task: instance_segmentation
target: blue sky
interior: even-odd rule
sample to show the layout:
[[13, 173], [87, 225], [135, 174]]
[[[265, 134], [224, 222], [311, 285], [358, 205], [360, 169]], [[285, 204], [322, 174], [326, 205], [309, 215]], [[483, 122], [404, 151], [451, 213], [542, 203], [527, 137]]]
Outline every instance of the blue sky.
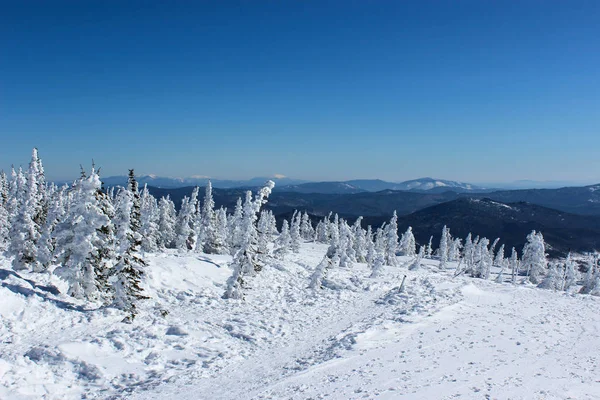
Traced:
[[399, 180], [427, 176], [475, 182], [495, 182], [521, 179], [600, 181], [600, 1], [299, 1], [180, 2], [126, 1], [22, 1], [3, 5], [0, 22], [0, 168], [27, 163], [32, 146], [38, 146], [49, 176], [58, 179], [77, 176], [79, 164], [89, 164], [93, 157], [107, 175], [125, 174], [127, 169], [167, 176], [205, 175], [220, 178], [245, 178], [278, 174], [313, 180], [372, 178]]

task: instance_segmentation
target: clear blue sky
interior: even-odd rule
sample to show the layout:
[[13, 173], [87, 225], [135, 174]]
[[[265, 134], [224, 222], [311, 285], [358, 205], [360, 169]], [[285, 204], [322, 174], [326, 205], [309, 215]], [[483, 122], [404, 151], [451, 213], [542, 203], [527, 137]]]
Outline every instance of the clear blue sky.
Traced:
[[298, 178], [325, 180], [376, 177], [393, 181], [426, 176], [477, 182], [509, 181], [519, 179], [600, 181], [600, 1], [592, 1], [254, 1], [23, 1], [4, 2], [0, 18], [0, 168], [27, 163], [32, 146], [38, 146], [50, 178], [77, 177], [80, 162], [87, 165], [93, 157], [107, 175], [125, 174], [128, 169], [168, 176], [206, 175], [218, 178], [245, 178], [279, 173]]

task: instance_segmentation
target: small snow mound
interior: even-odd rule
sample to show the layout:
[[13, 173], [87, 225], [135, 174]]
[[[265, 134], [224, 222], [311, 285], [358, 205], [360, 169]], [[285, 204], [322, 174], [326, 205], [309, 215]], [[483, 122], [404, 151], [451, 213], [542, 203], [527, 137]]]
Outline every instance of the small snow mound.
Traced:
[[166, 335], [171, 336], [187, 336], [188, 334], [185, 330], [180, 327], [176, 326], [171, 326], [167, 329], [166, 334]]

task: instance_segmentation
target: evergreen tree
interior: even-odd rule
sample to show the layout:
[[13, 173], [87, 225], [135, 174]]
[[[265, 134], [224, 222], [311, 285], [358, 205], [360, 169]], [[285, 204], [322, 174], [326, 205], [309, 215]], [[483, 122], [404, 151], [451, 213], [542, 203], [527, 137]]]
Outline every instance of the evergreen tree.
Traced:
[[310, 218], [307, 212], [304, 212], [301, 217], [300, 228], [300, 235], [303, 240], [308, 241], [312, 241], [314, 240], [315, 232], [312, 225]]
[[362, 227], [362, 217], [358, 217], [352, 227], [352, 230], [354, 242], [354, 249], [355, 257], [356, 261], [362, 263], [366, 262], [367, 244], [367, 233]]
[[532, 230], [532, 233], [528, 235], [527, 242], [524, 247], [523, 252], [522, 263], [527, 270], [528, 281], [536, 285], [540, 284], [547, 269], [547, 263], [544, 240], [542, 234]]
[[386, 246], [384, 255], [386, 264], [392, 266], [397, 266], [396, 252], [398, 248], [398, 235], [397, 214], [395, 210], [389, 224], [388, 224], [386, 228]]
[[159, 200], [158, 209], [159, 218], [158, 219], [158, 245], [160, 249], [169, 248], [174, 248], [175, 245], [177, 217], [174, 203], [171, 201], [169, 196], [163, 197]]
[[431, 236], [429, 240], [429, 242], [426, 249], [426, 254], [427, 258], [431, 258], [433, 254], [433, 236]]
[[559, 268], [556, 262], [551, 262], [548, 268], [548, 272], [541, 282], [538, 285], [539, 288], [551, 290], [561, 290], [562, 284], [562, 275], [559, 271]]
[[571, 256], [571, 253], [569, 253], [565, 262], [565, 269], [563, 279], [562, 290], [567, 291], [576, 284], [577, 278], [577, 273], [575, 267], [576, 265]]
[[116, 213], [120, 224], [117, 228], [117, 236], [119, 247], [117, 262], [115, 266], [113, 283], [114, 291], [114, 306], [124, 311], [128, 314], [123, 322], [131, 322], [137, 313], [137, 301], [149, 298], [142, 294], [141, 282], [146, 264], [139, 254], [142, 239], [139, 232], [141, 224], [141, 201], [137, 182], [135, 178], [134, 170], [129, 170], [128, 188], [119, 192], [119, 208]]
[[405, 233], [402, 236], [400, 240], [399, 250], [403, 253], [403, 255], [411, 257], [416, 255], [416, 243], [414, 235], [412, 231], [412, 227], [409, 226]]
[[40, 224], [45, 222], [44, 209], [42, 202], [42, 195], [38, 179], [43, 179], [43, 172], [39, 170], [41, 163], [37, 155], [37, 150], [33, 149], [29, 170], [26, 178], [20, 169], [16, 179], [16, 211], [13, 218], [10, 223], [11, 227], [10, 236], [11, 240], [8, 250], [8, 255], [14, 256], [12, 263], [14, 270], [41, 270], [42, 268], [39, 263], [38, 258], [38, 240], [40, 239], [42, 227]]
[[222, 254], [225, 246], [221, 238], [218, 237], [217, 226], [217, 216], [215, 212], [215, 205], [212, 193], [212, 185], [210, 181], [208, 181], [205, 191], [205, 196], [202, 211], [201, 236], [204, 241], [204, 252], [208, 254]]
[[114, 254], [111, 250], [114, 243], [113, 229], [110, 217], [110, 210], [103, 210], [104, 204], [101, 200], [100, 190], [101, 184], [97, 174], [93, 168], [88, 177], [77, 181], [74, 188], [75, 194], [73, 203], [63, 221], [58, 223], [53, 233], [56, 240], [56, 255], [59, 266], [54, 272], [68, 282], [69, 286], [68, 294], [79, 299], [94, 300], [106, 299], [110, 291], [107, 280], [108, 271], [114, 260]]
[[422, 260], [425, 255], [425, 253], [424, 246], [420, 246], [419, 252], [418, 253], [414, 260], [411, 264], [408, 269], [411, 270], [417, 270], [421, 268], [422, 264]]
[[243, 214], [243, 210], [242, 199], [238, 198], [234, 211], [234, 213], [228, 221], [229, 231], [228, 239], [229, 243], [230, 254], [234, 255], [241, 246], [242, 245], [241, 230]]
[[513, 246], [510, 260], [511, 276], [511, 282], [513, 285], [516, 284], [516, 280], [519, 272], [519, 261], [517, 253], [514, 247]]
[[287, 220], [284, 220], [283, 223], [280, 235], [276, 240], [275, 243], [276, 248], [275, 252], [278, 258], [283, 259], [288, 254], [291, 244], [291, 237], [289, 231], [289, 224]]
[[322, 289], [322, 283], [326, 276], [327, 271], [331, 268], [332, 262], [326, 255], [324, 257], [315, 269], [310, 278], [309, 288], [314, 290], [318, 289]]
[[597, 296], [600, 296], [600, 270], [598, 267], [598, 255], [599, 254], [595, 253], [588, 258], [588, 262], [586, 275], [581, 289], [579, 293], [584, 294], [589, 294]]
[[140, 232], [142, 239], [141, 250], [145, 252], [156, 252], [159, 248], [160, 237], [159, 226], [160, 216], [157, 201], [148, 190], [146, 184], [140, 195], [141, 202], [140, 215]]
[[256, 228], [257, 216], [261, 208], [266, 202], [275, 184], [273, 181], [268, 181], [265, 186], [257, 193], [256, 198], [252, 201], [252, 193], [248, 190], [243, 207], [241, 230], [241, 246], [235, 255], [231, 266], [233, 270], [232, 276], [228, 279], [225, 292], [223, 297], [227, 299], [243, 299], [243, 289], [246, 276], [251, 276], [262, 269], [262, 265], [257, 258], [257, 252], [256, 248], [257, 234]]
[[462, 241], [460, 238], [455, 238], [455, 239], [451, 241], [448, 256], [450, 261], [458, 261], [461, 259]]
[[448, 243], [452, 240], [450, 234], [449, 230], [446, 225], [444, 225], [441, 236], [439, 249], [440, 263], [439, 265], [440, 269], [444, 268], [448, 261], [449, 247]]
[[300, 249], [301, 234], [300, 231], [301, 220], [301, 216], [299, 212], [295, 211], [292, 217], [290, 224], [291, 249], [294, 253], [298, 253]]

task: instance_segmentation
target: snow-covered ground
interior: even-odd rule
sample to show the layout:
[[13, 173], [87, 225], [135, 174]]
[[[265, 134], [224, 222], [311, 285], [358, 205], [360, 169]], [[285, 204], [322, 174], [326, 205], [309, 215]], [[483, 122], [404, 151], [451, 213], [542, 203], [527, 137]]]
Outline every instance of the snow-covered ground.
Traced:
[[[454, 264], [440, 272], [436, 261], [424, 260], [427, 265], [415, 272], [403, 267], [385, 267], [382, 276], [372, 279], [365, 264], [330, 270], [322, 290], [308, 290], [310, 275], [327, 250], [325, 245], [304, 244], [300, 254], [292, 254], [249, 279], [244, 301], [222, 299], [225, 282], [231, 273], [227, 264], [231, 257], [172, 253], [146, 255], [149, 265], [145, 288], [152, 299], [141, 303], [140, 313], [133, 324], [120, 323], [124, 315], [112, 308], [95, 308], [61, 294], [65, 285], [55, 277], [13, 273], [7, 260], [0, 260], [0, 399], [41, 399], [117, 398], [138, 399], [431, 399], [471, 398], [524, 399], [600, 399], [600, 298], [560, 293], [524, 286], [513, 286], [464, 277], [453, 278]], [[407, 275], [404, 291], [398, 290], [403, 276]], [[402, 264], [411, 260], [400, 257]]]

